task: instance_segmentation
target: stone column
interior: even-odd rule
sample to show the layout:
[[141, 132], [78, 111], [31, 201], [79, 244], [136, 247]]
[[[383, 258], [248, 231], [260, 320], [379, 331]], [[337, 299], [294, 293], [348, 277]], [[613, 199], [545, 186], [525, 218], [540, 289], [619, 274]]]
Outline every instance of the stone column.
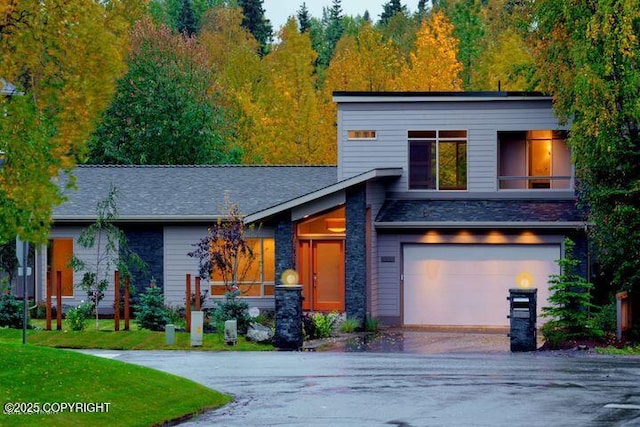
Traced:
[[364, 186], [361, 186], [347, 193], [346, 204], [346, 231], [345, 254], [345, 301], [347, 317], [357, 319], [363, 326], [366, 316], [366, 268], [367, 264], [366, 257], [366, 195]]
[[298, 285], [276, 285], [275, 300], [276, 326], [274, 341], [277, 348], [284, 350], [298, 350], [302, 348], [303, 342], [302, 317], [302, 286]]

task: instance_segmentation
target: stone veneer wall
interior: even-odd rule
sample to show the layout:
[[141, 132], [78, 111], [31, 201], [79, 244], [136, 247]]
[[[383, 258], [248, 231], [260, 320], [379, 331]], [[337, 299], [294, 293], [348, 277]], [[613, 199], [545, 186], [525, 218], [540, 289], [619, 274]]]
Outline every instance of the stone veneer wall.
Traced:
[[148, 270], [146, 273], [142, 271], [133, 271], [133, 283], [137, 293], [144, 292], [151, 279], [155, 279], [156, 285], [163, 289], [164, 261], [163, 254], [164, 232], [162, 227], [144, 227], [132, 226], [130, 227], [122, 227], [128, 242], [129, 248], [139, 256], [147, 265]]
[[[283, 272], [288, 269], [294, 269], [295, 267], [293, 226], [291, 221], [282, 219], [277, 222], [275, 228], [275, 284], [277, 285], [281, 284], [280, 279]], [[278, 291], [277, 286], [276, 288], [276, 294]]]
[[346, 201], [346, 231], [345, 254], [345, 301], [347, 317], [356, 319], [363, 324], [366, 317], [366, 205], [366, 194], [364, 185], [347, 192]]

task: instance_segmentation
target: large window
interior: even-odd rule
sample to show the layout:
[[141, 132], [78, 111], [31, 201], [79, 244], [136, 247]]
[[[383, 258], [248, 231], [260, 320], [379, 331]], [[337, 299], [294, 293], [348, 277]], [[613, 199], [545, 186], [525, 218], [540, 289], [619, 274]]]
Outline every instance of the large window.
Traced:
[[[250, 238], [248, 240], [253, 249], [254, 257], [250, 264], [248, 259], [239, 259], [237, 270], [242, 277], [238, 277], [238, 286], [241, 293], [240, 297], [265, 297], [274, 295], [275, 277], [275, 246], [273, 238]], [[211, 290], [212, 296], [221, 296], [225, 294], [226, 288], [221, 273], [215, 270], [212, 275]]]
[[467, 186], [467, 131], [461, 130], [425, 130], [421, 131], [408, 131], [409, 145], [409, 189], [444, 190], [466, 190]]
[[568, 189], [572, 187], [572, 171], [570, 153], [566, 143], [566, 131], [539, 130], [537, 131], [518, 131], [498, 132], [498, 180], [500, 189]]

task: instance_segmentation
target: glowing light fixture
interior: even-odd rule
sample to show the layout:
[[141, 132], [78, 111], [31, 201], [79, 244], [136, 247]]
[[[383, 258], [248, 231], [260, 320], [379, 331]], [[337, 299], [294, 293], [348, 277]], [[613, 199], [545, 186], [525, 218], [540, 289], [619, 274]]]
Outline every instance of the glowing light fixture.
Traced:
[[299, 277], [298, 273], [295, 270], [291, 269], [287, 269], [282, 273], [281, 277], [281, 281], [284, 286], [294, 286], [298, 285]]
[[345, 219], [343, 218], [328, 218], [324, 221], [326, 221], [326, 225], [328, 230], [332, 232], [338, 233], [342, 233], [346, 230]]
[[517, 287], [521, 289], [529, 289], [533, 287], [534, 283], [534, 278], [532, 274], [528, 272], [523, 272], [517, 275], [515, 282]]

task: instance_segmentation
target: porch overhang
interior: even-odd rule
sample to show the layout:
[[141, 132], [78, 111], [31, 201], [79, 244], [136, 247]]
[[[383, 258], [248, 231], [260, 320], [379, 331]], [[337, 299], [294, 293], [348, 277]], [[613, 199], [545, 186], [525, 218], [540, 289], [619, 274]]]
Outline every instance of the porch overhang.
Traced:
[[362, 184], [372, 180], [391, 178], [396, 178], [402, 176], [402, 168], [379, 168], [374, 169], [336, 183], [318, 190], [274, 206], [261, 211], [246, 215], [245, 220], [246, 223], [254, 223], [279, 214], [302, 205], [347, 189], [356, 185]]
[[416, 229], [454, 229], [458, 230], [463, 229], [545, 229], [549, 230], [556, 229], [556, 230], [565, 229], [583, 230], [587, 227], [586, 223], [581, 221], [559, 222], [498, 222], [494, 221], [480, 222], [465, 222], [467, 221], [453, 222], [408, 221], [406, 222], [374, 222], [375, 229], [395, 229], [399, 230]]

